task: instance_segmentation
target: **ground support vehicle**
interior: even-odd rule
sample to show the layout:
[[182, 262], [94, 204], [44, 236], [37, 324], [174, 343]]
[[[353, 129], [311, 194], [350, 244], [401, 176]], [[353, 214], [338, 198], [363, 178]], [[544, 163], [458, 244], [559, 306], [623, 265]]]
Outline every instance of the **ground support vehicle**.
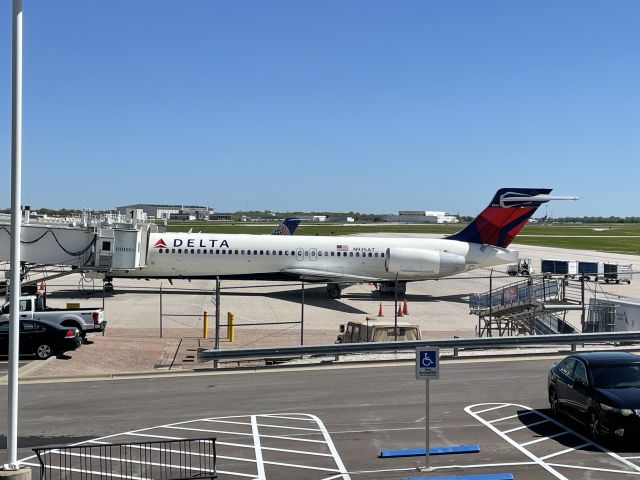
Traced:
[[[63, 327], [54, 323], [44, 320], [38, 320], [31, 319], [27, 320], [20, 320], [19, 345], [19, 351], [21, 355], [28, 354], [33, 354], [39, 359], [46, 359], [53, 355], [61, 355], [68, 351], [76, 350], [82, 343], [78, 329], [71, 327]], [[0, 355], [8, 355], [9, 343], [9, 320], [0, 321]]]
[[518, 260], [517, 264], [508, 265], [507, 270], [508, 275], [513, 276], [519, 275], [520, 276], [528, 276], [535, 273], [532, 267], [532, 260], [529, 258], [523, 258]]
[[364, 320], [356, 320], [340, 326], [340, 333], [335, 343], [379, 342], [398, 341], [409, 341], [422, 339], [421, 332], [418, 325], [405, 322], [397, 322], [368, 317]]
[[[19, 302], [19, 314], [21, 320], [31, 319], [38, 320], [45, 320], [66, 327], [76, 327], [83, 339], [87, 333], [94, 332], [104, 332], [106, 328], [106, 320], [104, 320], [104, 311], [102, 308], [74, 309], [61, 309], [46, 307], [44, 296], [21, 296]], [[0, 321], [9, 319], [10, 302], [6, 302], [0, 309]]]

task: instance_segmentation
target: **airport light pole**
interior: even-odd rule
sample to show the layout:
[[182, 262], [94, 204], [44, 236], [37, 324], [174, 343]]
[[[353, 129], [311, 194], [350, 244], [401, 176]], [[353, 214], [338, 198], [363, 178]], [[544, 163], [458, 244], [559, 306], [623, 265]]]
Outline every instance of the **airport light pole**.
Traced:
[[3, 466], [4, 470], [18, 470], [17, 455], [18, 395], [19, 320], [19, 299], [21, 291], [20, 266], [21, 212], [21, 168], [22, 138], [22, 0], [13, 0], [12, 17], [13, 40], [12, 49], [12, 148], [11, 201], [10, 292], [9, 349], [7, 439], [7, 463]]

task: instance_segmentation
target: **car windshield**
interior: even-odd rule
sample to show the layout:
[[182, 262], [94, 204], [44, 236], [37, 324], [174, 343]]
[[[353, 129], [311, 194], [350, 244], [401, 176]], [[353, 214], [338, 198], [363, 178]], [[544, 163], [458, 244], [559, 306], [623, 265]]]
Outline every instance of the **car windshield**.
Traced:
[[629, 364], [613, 365], [605, 365], [593, 367], [592, 374], [595, 387], [600, 388], [623, 388], [640, 387], [640, 364], [634, 363]]

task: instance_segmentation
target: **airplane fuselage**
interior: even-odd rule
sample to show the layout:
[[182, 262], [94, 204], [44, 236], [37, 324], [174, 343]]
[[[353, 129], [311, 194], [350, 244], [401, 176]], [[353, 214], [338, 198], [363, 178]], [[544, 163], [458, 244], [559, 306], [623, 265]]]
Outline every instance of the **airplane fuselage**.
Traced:
[[517, 253], [498, 247], [445, 239], [349, 236], [280, 236], [235, 234], [158, 233], [150, 235], [146, 268], [113, 272], [115, 277], [159, 278], [227, 278], [264, 279], [304, 279], [310, 281], [401, 281], [439, 278], [474, 269], [513, 262], [518, 258]]

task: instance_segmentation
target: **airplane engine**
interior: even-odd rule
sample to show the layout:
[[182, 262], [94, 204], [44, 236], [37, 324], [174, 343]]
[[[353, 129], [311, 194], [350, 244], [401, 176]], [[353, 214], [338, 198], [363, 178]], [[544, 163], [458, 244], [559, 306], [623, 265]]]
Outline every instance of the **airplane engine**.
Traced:
[[434, 276], [444, 276], [459, 273], [465, 271], [465, 257], [463, 256], [442, 251], [412, 248], [388, 248], [386, 254], [386, 258], [385, 267], [388, 272], [409, 275], [413, 274], [417, 277]]

